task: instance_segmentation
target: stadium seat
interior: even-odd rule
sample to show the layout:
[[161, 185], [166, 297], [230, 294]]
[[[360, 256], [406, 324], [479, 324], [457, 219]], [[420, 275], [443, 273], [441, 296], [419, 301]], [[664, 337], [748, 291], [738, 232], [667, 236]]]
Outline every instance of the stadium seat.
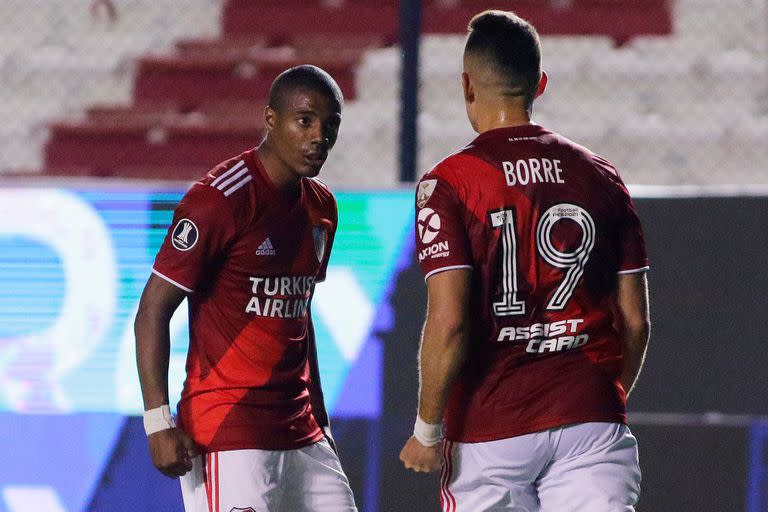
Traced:
[[[387, 0], [229, 0], [223, 3], [197, 0], [188, 16], [173, 16], [165, 5], [149, 0], [134, 0], [136, 9], [122, 9], [119, 23], [110, 27], [51, 2], [40, 7], [41, 16], [26, 22], [30, 33], [25, 36], [0, 28], [5, 45], [0, 51], [0, 83], [9, 104], [23, 105], [23, 116], [0, 107], [0, 114], [15, 121], [0, 130], [0, 149], [14, 153], [19, 168], [46, 168], [52, 173], [103, 175], [195, 177], [217, 159], [254, 145], [262, 132], [261, 120], [269, 85], [276, 75], [290, 65], [314, 61], [336, 76], [347, 98], [339, 141], [323, 172], [329, 183], [353, 186], [396, 186], [397, 180], [400, 51], [397, 47], [399, 1]], [[759, 140], [765, 140], [768, 107], [756, 84], [767, 84], [765, 7], [738, 11], [716, 0], [580, 0], [560, 1], [518, 0], [513, 8], [536, 24], [542, 34], [544, 67], [551, 76], [547, 94], [537, 103], [534, 120], [558, 130], [614, 160], [631, 182], [674, 181], [672, 170], [689, 180], [711, 182], [727, 179], [716, 172], [731, 147], [743, 148], [745, 170], [768, 166], [768, 152], [760, 152]], [[466, 22], [473, 13], [493, 5], [485, 0], [425, 0], [420, 68], [420, 168], [421, 172], [473, 137], [462, 103], [459, 79]], [[24, 0], [9, 0], [0, 4], [0, 15], [17, 21]], [[43, 155], [46, 118], [66, 120], [52, 125]], [[717, 118], [723, 130], [699, 132], [698, 126], [712, 123]], [[379, 174], [361, 172], [371, 160], [378, 163]], [[734, 22], [727, 25], [716, 22], [727, 16]], [[88, 9], [85, 0], [77, 0], [77, 6]], [[58, 27], [45, 21], [58, 18]]]
[[192, 38], [179, 40], [174, 44], [177, 51], [181, 56], [190, 57], [209, 57], [215, 55], [230, 58], [249, 58], [255, 56], [262, 50], [270, 46], [268, 38], [248, 35], [243, 37], [211, 38]]
[[[279, 5], [247, 0], [227, 0], [221, 17], [225, 34], [241, 34], [256, 33], [285, 38], [296, 33], [324, 33], [345, 34], [365, 32], [382, 34], [388, 40], [395, 40], [398, 33], [398, 2], [388, 1], [309, 2], [305, 1], [283, 2]], [[668, 0], [580, 0], [569, 2], [563, 8], [557, 3], [524, 0], [515, 3], [515, 11], [534, 22], [542, 33], [595, 35], [604, 34], [610, 36], [622, 44], [638, 34], [667, 34], [671, 32], [671, 16]], [[463, 33], [470, 18], [480, 10], [492, 7], [487, 1], [462, 0], [458, 2], [433, 0], [425, 3], [421, 29], [426, 33]]]
[[221, 156], [236, 154], [256, 145], [262, 136], [262, 127], [256, 124], [248, 125], [234, 125], [230, 123], [186, 123], [182, 121], [168, 124], [134, 121], [105, 123], [101, 122], [58, 123], [51, 126], [50, 138], [46, 146], [46, 168], [50, 174], [66, 174], [74, 172], [94, 176], [121, 176], [123, 169], [130, 168], [135, 172], [141, 169], [152, 170], [145, 178], [164, 178], [165, 168], [207, 170], [225, 157]]
[[386, 41], [397, 41], [398, 27], [398, 7], [387, 7], [364, 4], [347, 5], [342, 8], [300, 3], [288, 10], [283, 6], [265, 6], [248, 1], [238, 0], [230, 0], [225, 5], [223, 15], [223, 32], [227, 35], [238, 35], [255, 33], [285, 40], [296, 34], [313, 34], [344, 35], [365, 33], [370, 34], [380, 34]]
[[357, 57], [319, 58], [303, 57], [287, 47], [284, 51], [267, 51], [250, 58], [232, 58], [227, 56], [183, 57], [174, 56], [162, 57], [144, 57], [139, 61], [134, 90], [134, 97], [137, 102], [171, 100], [184, 105], [195, 106], [204, 101], [212, 99], [243, 100], [251, 98], [265, 98], [268, 94], [270, 85], [276, 76], [288, 67], [308, 63], [320, 65], [335, 77], [346, 97], [351, 99], [355, 98], [354, 68]]

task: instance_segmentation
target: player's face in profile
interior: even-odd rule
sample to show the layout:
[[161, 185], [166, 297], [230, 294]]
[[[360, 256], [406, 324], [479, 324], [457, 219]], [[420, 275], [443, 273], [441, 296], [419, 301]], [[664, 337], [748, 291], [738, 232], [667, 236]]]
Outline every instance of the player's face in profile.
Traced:
[[267, 120], [271, 139], [279, 157], [290, 171], [302, 177], [312, 177], [317, 176], [337, 138], [341, 119], [341, 107], [336, 101], [324, 94], [306, 89], [297, 89], [287, 94], [283, 106], [278, 110], [272, 110]]

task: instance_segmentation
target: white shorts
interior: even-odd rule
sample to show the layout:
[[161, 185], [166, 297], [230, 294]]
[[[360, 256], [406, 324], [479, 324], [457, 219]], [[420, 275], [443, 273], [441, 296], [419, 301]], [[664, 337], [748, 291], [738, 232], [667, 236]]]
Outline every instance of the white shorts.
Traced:
[[213, 452], [193, 459], [193, 469], [181, 478], [182, 495], [186, 512], [327, 512], [356, 512], [356, 508], [352, 492], [337, 455], [330, 446], [327, 440], [323, 440], [301, 449], [280, 451], [260, 450], [253, 449]]
[[440, 481], [441, 504], [444, 512], [485, 512], [490, 511], [541, 512], [631, 512], [639, 498], [641, 475], [638, 459], [637, 442], [626, 425], [614, 423], [584, 423], [495, 441], [476, 443], [456, 443], [448, 441], [444, 442], [444, 463]]

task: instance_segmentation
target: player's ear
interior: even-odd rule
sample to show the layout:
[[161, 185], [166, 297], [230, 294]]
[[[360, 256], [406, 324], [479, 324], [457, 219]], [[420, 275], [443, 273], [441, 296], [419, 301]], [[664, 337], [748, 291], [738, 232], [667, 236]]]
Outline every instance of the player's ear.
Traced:
[[266, 106], [264, 112], [264, 119], [266, 130], [270, 131], [274, 128], [276, 120], [276, 114], [274, 110], [270, 106]]
[[540, 79], [535, 96], [535, 98], [537, 98], [541, 96], [544, 92], [548, 83], [548, 76], [546, 72], [542, 70]]
[[465, 102], [469, 103], [473, 103], [475, 99], [474, 87], [467, 72], [462, 72], [461, 76], [462, 86]]

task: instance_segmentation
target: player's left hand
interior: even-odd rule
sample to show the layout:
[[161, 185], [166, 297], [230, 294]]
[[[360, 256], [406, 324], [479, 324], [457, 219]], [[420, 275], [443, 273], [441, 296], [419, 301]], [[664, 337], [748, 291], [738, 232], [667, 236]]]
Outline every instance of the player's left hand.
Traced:
[[421, 444], [413, 435], [406, 443], [400, 454], [400, 460], [403, 462], [406, 469], [410, 469], [416, 472], [433, 472], [438, 470], [442, 467], [443, 461], [441, 454], [442, 442], [432, 447], [428, 447]]

